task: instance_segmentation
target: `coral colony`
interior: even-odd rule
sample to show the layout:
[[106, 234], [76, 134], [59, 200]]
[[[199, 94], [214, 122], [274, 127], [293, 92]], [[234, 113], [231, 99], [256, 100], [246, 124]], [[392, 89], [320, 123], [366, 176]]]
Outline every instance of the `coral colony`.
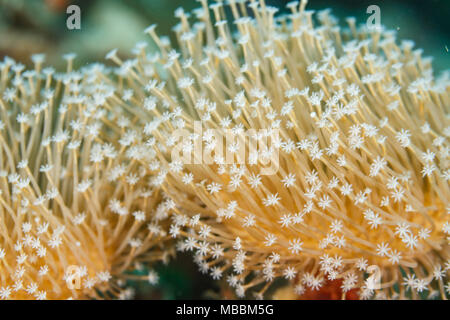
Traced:
[[[16, 299], [42, 299], [100, 297], [98, 292], [104, 292], [112, 297], [126, 297], [133, 292], [120, 286], [126, 271], [142, 262], [168, 259], [171, 250], [162, 248], [164, 241], [169, 238], [162, 228], [172, 204], [171, 200], [164, 200], [159, 188], [149, 188], [147, 170], [132, 156], [132, 147], [125, 151], [125, 146], [133, 140], [124, 132], [129, 121], [115, 116], [114, 110], [121, 102], [115, 96], [116, 88], [104, 80], [107, 71], [96, 65], [77, 71], [71, 71], [72, 55], [67, 56], [69, 67], [66, 73], [60, 75], [50, 68], [41, 69], [43, 56], [34, 55], [35, 70], [24, 71], [21, 64], [5, 59], [1, 68], [0, 126], [1, 130], [0, 175], [0, 297]], [[69, 286], [67, 277], [72, 277], [73, 286]]]
[[[156, 51], [148, 50], [145, 43], [136, 44], [133, 59], [123, 61], [114, 49], [106, 57], [118, 66], [111, 68], [98, 64], [72, 71], [73, 56], [69, 55], [67, 73], [58, 73], [42, 66], [43, 56], [34, 55], [35, 70], [28, 70], [8, 57], [1, 63], [0, 242], [0, 299], [132, 297], [132, 290], [123, 285], [126, 278], [144, 278], [126, 272], [152, 261], [167, 260], [175, 250], [190, 252], [201, 271], [233, 288], [238, 297], [272, 298], [267, 291], [278, 277], [288, 279], [297, 297], [307, 290], [321, 290], [332, 280], [340, 280], [342, 296], [355, 289], [359, 299], [446, 298], [450, 293], [449, 275], [450, 191], [449, 187], [450, 85], [448, 72], [435, 79], [429, 58], [424, 58], [410, 40], [397, 43], [394, 32], [383, 28], [371, 29], [348, 18], [346, 29], [326, 10], [316, 13], [305, 9], [306, 1], [288, 3], [289, 14], [277, 15], [277, 9], [265, 5], [264, 1], [236, 1], [210, 3], [200, 0], [201, 6], [190, 14], [178, 9], [175, 14], [181, 21], [174, 29], [178, 43], [172, 47], [167, 38], [158, 36], [153, 25], [146, 30], [158, 47]], [[75, 265], [82, 280], [79, 290], [67, 285], [67, 267]], [[152, 270], [145, 279], [156, 284], [158, 275]]]

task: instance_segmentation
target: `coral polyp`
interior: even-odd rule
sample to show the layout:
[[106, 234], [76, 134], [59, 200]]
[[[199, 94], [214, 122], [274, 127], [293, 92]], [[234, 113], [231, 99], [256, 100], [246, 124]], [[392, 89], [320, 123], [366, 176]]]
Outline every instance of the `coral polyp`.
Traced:
[[[68, 71], [56, 74], [52, 68], [42, 68], [44, 56], [34, 55], [35, 69], [24, 71], [24, 66], [8, 58], [1, 63], [0, 132], [0, 299], [46, 299], [132, 297], [133, 291], [125, 287], [128, 272], [137, 268], [144, 262], [167, 260], [171, 251], [162, 249], [166, 234], [163, 228], [165, 213], [170, 203], [159, 190], [149, 188], [147, 176], [140, 165], [125, 156], [119, 143], [127, 123], [114, 115], [112, 104], [115, 88], [102, 81], [102, 74], [107, 72], [99, 65], [90, 66], [78, 71], [71, 70], [73, 55], [68, 55]], [[155, 274], [151, 270], [148, 281], [155, 282]], [[128, 275], [132, 278], [144, 278], [137, 275]], [[158, 217], [153, 215], [157, 207]]]
[[[159, 36], [155, 24], [145, 30], [157, 47], [138, 42], [127, 61], [114, 49], [105, 56], [115, 67], [94, 64], [72, 71], [73, 55], [67, 55], [68, 69], [64, 74], [42, 66], [42, 56], [34, 56], [35, 69], [25, 71], [21, 64], [6, 58], [0, 65], [0, 298], [130, 298], [133, 292], [124, 286], [125, 279], [146, 279], [154, 284], [158, 277], [152, 270], [145, 276], [129, 273], [144, 263], [167, 260], [176, 250], [191, 253], [200, 271], [233, 288], [237, 297], [284, 297], [288, 287], [294, 296], [312, 296], [329, 284], [326, 295], [365, 299], [446, 299], [450, 293], [448, 278], [450, 267], [450, 144], [450, 82], [448, 70], [437, 77], [428, 58], [410, 41], [397, 41], [395, 32], [382, 27], [372, 28], [349, 17], [345, 27], [327, 9], [316, 13], [306, 9], [306, 1], [288, 3], [287, 14], [278, 14], [278, 9], [259, 1], [230, 0], [211, 3], [199, 0], [200, 7], [189, 14], [181, 8], [174, 13], [181, 22], [173, 28], [177, 41], [173, 45], [167, 37]], [[75, 268], [82, 287], [74, 290], [70, 271]], [[290, 283], [271, 295], [280, 278]]]
[[[181, 9], [175, 13], [181, 22], [174, 28], [178, 41], [174, 47], [158, 36], [153, 25], [146, 30], [160, 47], [160, 53], [152, 56], [160, 67], [146, 86], [149, 95], [148, 122], [141, 121], [144, 135], [155, 146], [159, 160], [152, 168], [160, 171], [153, 183], [163, 187], [177, 204], [177, 212], [170, 230], [172, 237], [181, 237], [177, 248], [182, 251], [192, 251], [201, 271], [217, 279], [225, 278], [242, 298], [250, 288], [260, 298], [274, 280], [282, 277], [292, 281], [297, 293], [302, 293], [307, 287], [318, 290], [327, 280], [341, 280], [343, 292], [357, 288], [360, 298], [389, 298], [417, 297], [428, 290], [428, 297], [446, 297], [446, 283], [449, 267], [449, 143], [449, 85], [448, 72], [435, 79], [430, 59], [422, 57], [420, 49], [414, 50], [412, 41], [397, 43], [394, 31], [357, 26], [354, 19], [348, 19], [348, 28], [341, 27], [327, 9], [316, 14], [305, 9], [306, 1], [290, 3], [291, 14], [276, 16], [277, 9], [265, 5], [263, 1], [253, 1], [247, 6], [241, 1], [228, 1], [233, 20], [228, 22], [223, 2], [209, 4], [204, 0], [201, 8], [194, 11], [197, 21], [191, 25], [188, 14]], [[252, 130], [255, 140], [270, 139], [272, 144], [258, 150], [251, 149], [242, 137]], [[277, 159], [277, 172], [263, 174], [264, 160]], [[374, 284], [367, 281], [367, 273], [374, 270], [381, 271]], [[223, 149], [219, 147], [226, 133], [234, 140]], [[247, 153], [247, 161], [239, 161], [240, 150]], [[181, 142], [176, 129], [185, 130]], [[177, 156], [180, 151], [191, 156], [182, 159]], [[225, 153], [231, 154], [234, 164], [226, 160]], [[205, 153], [213, 162], [204, 162]], [[196, 131], [196, 122], [200, 123], [201, 131]], [[139, 57], [134, 70], [138, 73]]]

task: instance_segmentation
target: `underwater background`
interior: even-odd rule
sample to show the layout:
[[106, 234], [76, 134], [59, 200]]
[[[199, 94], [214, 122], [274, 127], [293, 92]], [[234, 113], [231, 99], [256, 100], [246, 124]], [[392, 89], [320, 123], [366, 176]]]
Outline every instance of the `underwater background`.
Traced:
[[[181, 6], [187, 11], [200, 6], [196, 0], [82, 0], [78, 1], [62, 0], [0, 0], [0, 60], [7, 56], [31, 66], [30, 56], [34, 53], [46, 53], [46, 64], [61, 70], [65, 65], [62, 55], [69, 52], [76, 52], [75, 68], [97, 61], [107, 64], [104, 55], [113, 48], [118, 48], [121, 56], [127, 57], [137, 41], [145, 40], [151, 43], [151, 39], [142, 32], [146, 27], [155, 22], [158, 26], [158, 34], [167, 35], [174, 40], [171, 30], [178, 20], [174, 17], [174, 10]], [[450, 0], [444, 0], [389, 0], [352, 1], [348, 0], [309, 0], [307, 10], [321, 10], [327, 8], [344, 24], [347, 16], [354, 16], [358, 23], [364, 23], [369, 16], [366, 12], [368, 5], [378, 5], [381, 10], [381, 23], [389, 29], [397, 30], [399, 39], [409, 39], [415, 41], [416, 47], [424, 49], [424, 56], [433, 56], [433, 66], [436, 72], [450, 68]], [[132, 284], [136, 291], [135, 299], [184, 299], [233, 298], [233, 292], [224, 292], [219, 283], [200, 273], [190, 257], [185, 254], [179, 254], [177, 259], [170, 262], [168, 266], [160, 266], [156, 268], [160, 276], [159, 284], [154, 288], [145, 282], [137, 282]], [[81, 10], [81, 30], [69, 30], [66, 26], [66, 8], [72, 4], [78, 5]], [[281, 13], [285, 10], [286, 0], [266, 0], [267, 4], [280, 8]], [[282, 279], [277, 287], [283, 287]]]

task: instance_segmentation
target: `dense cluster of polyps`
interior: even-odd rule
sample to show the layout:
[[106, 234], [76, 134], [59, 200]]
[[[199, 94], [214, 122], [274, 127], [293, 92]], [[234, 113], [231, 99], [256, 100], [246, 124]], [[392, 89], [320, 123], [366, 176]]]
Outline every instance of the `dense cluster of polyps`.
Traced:
[[[1, 63], [0, 136], [0, 299], [53, 299], [99, 297], [130, 297], [134, 293], [124, 286], [125, 272], [139, 267], [140, 262], [168, 259], [169, 250], [162, 250], [162, 243], [168, 236], [162, 227], [171, 202], [162, 198], [161, 190], [150, 188], [146, 172], [136, 161], [124, 154], [123, 144], [126, 121], [115, 116], [116, 88], [103, 79], [108, 72], [95, 64], [77, 72], [71, 70], [73, 56], [68, 54], [68, 71], [59, 75], [50, 68], [42, 69], [43, 55], [33, 57], [35, 70], [24, 70], [24, 66], [8, 58]], [[149, 281], [155, 281], [154, 273], [150, 272]], [[156, 207], [159, 215], [153, 214]]]
[[[289, 3], [290, 14], [275, 16], [277, 10], [259, 1], [229, 1], [229, 6], [200, 0], [202, 7], [194, 11], [197, 21], [191, 24], [191, 15], [180, 9], [175, 12], [181, 22], [175, 27], [178, 45], [172, 48], [167, 38], [157, 36], [154, 25], [147, 29], [160, 51], [148, 53], [145, 43], [136, 44], [134, 59], [122, 61], [114, 49], [106, 57], [119, 65], [114, 70], [95, 65], [84, 70], [54, 77], [46, 70], [22, 73], [18, 64], [2, 63], [2, 93], [2, 161], [5, 171], [2, 187], [2, 269], [2, 297], [29, 290], [27, 285], [55, 279], [41, 280], [36, 250], [45, 242], [52, 253], [48, 268], [82, 262], [88, 269], [97, 271], [96, 283], [109, 277], [110, 267], [118, 275], [140, 257], [162, 258], [167, 251], [154, 250], [165, 237], [177, 239], [177, 250], [192, 252], [201, 271], [228, 282], [241, 298], [250, 290], [261, 299], [275, 278], [290, 279], [298, 295], [308, 288], [319, 289], [328, 280], [341, 279], [343, 293], [356, 288], [360, 298], [416, 298], [427, 291], [427, 298], [448, 295], [450, 211], [449, 106], [450, 102], [448, 73], [435, 80], [430, 62], [406, 40], [397, 46], [394, 32], [382, 29], [370, 30], [348, 18], [349, 28], [342, 29], [326, 9], [316, 16], [305, 10], [306, 1]], [[164, 191], [170, 197], [152, 211], [158, 198], [147, 189]], [[262, 148], [252, 148], [244, 137], [249, 131], [256, 142], [265, 141]], [[380, 283], [367, 281], [367, 273], [380, 269]], [[155, 223], [171, 219], [167, 234]], [[267, 175], [266, 160], [274, 160], [276, 170]], [[230, 136], [234, 139], [221, 149], [221, 136]], [[33, 270], [22, 283], [21, 268]], [[141, 228], [148, 219], [153, 221], [148, 230]], [[226, 18], [226, 9], [232, 16], [232, 23]], [[248, 155], [241, 161], [241, 150]], [[46, 83], [38, 79], [47, 74]], [[50, 226], [43, 231], [42, 223]]]
[[[147, 84], [144, 105], [151, 119], [143, 125], [144, 138], [158, 150], [159, 162], [152, 161], [151, 167], [159, 172], [154, 183], [163, 187], [177, 204], [177, 212], [170, 230], [172, 236], [179, 239], [178, 250], [193, 252], [201, 271], [210, 274], [215, 279], [225, 278], [241, 297], [251, 287], [260, 298], [273, 280], [282, 277], [292, 280], [299, 294], [309, 287], [318, 289], [329, 279], [341, 279], [343, 292], [360, 287], [360, 298], [372, 298], [375, 286], [366, 286], [368, 266], [381, 269], [381, 289], [376, 290], [378, 298], [404, 297], [427, 291], [430, 297], [445, 296], [445, 280], [449, 269], [449, 145], [449, 89], [448, 72], [435, 81], [429, 59], [421, 57], [421, 50], [412, 50], [412, 42], [405, 41], [397, 46], [394, 32], [356, 27], [353, 19], [348, 19], [349, 29], [341, 29], [327, 10], [318, 14], [319, 25], [315, 25], [312, 11], [304, 11], [305, 2], [289, 4], [291, 14], [275, 17], [276, 10], [260, 2], [228, 1], [233, 23], [226, 22], [226, 9], [220, 2], [209, 5], [204, 0], [200, 9], [193, 11], [198, 21], [190, 24], [190, 15], [179, 9], [175, 14], [182, 21], [175, 28], [178, 40], [177, 50], [158, 37], [153, 26], [146, 30], [160, 47], [160, 53], [151, 57], [162, 69]], [[242, 136], [249, 130], [256, 130], [256, 139], [272, 136], [272, 144], [255, 151], [244, 144]], [[279, 160], [276, 174], [261, 175], [262, 161], [274, 155]], [[249, 154], [245, 163], [229, 163], [224, 156], [226, 152], [238, 155], [241, 147]], [[216, 133], [231, 133], [236, 138], [221, 151]], [[191, 162], [169, 157], [169, 150], [193, 154]], [[181, 128], [191, 133], [177, 140], [172, 133]], [[206, 154], [214, 160], [212, 164], [198, 160]], [[133, 71], [137, 72], [142, 60], [138, 55]], [[195, 131], [195, 121], [201, 121], [202, 132]]]

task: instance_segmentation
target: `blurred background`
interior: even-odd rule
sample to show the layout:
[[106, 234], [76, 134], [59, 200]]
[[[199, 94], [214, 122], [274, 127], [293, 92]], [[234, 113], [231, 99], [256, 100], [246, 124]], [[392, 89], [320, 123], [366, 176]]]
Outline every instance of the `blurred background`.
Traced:
[[[75, 68], [94, 61], [105, 62], [104, 55], [113, 48], [118, 48], [121, 56], [127, 56], [136, 43], [141, 40], [150, 40], [142, 31], [152, 23], [158, 24], [157, 32], [161, 35], [170, 35], [172, 27], [178, 22], [173, 13], [175, 9], [181, 6], [187, 11], [200, 6], [196, 0], [32, 0], [0, 0], [0, 61], [5, 56], [9, 56], [27, 65], [31, 64], [30, 55], [34, 53], [45, 53], [47, 57], [47, 64], [61, 70], [64, 66], [63, 54], [71, 52], [77, 53]], [[433, 64], [436, 71], [450, 68], [450, 0], [357, 0], [310, 0], [307, 7], [310, 11], [330, 8], [343, 24], [346, 16], [353, 16], [357, 18], [358, 23], [364, 23], [370, 14], [365, 13], [368, 6], [374, 4], [381, 8], [381, 23], [390, 29], [397, 30], [399, 38], [413, 40], [417, 47], [424, 48], [424, 56], [434, 56]], [[199, 273], [189, 256], [181, 255], [167, 266], [155, 266], [160, 275], [160, 282], [155, 288], [144, 282], [130, 284], [136, 289], [136, 298], [155, 299], [169, 299], [182, 298], [186, 299], [205, 298], [230, 298], [234, 295], [226, 289], [219, 289], [218, 283]], [[78, 5], [81, 10], [81, 30], [68, 30], [66, 26], [66, 8], [72, 4]], [[268, 4], [278, 7], [283, 11], [287, 0], [265, 0]]]
[[[117, 47], [122, 55], [126, 55], [138, 40], [148, 39], [142, 31], [153, 22], [158, 24], [157, 32], [161, 35], [170, 35], [172, 27], [178, 22], [173, 13], [175, 9], [181, 6], [188, 11], [201, 5], [195, 0], [0, 0], [0, 58], [7, 55], [24, 63], [30, 63], [30, 53], [46, 53], [48, 63], [58, 68], [64, 65], [62, 54], [75, 51], [78, 55], [78, 65], [93, 61], [103, 60], [106, 52]], [[450, 18], [450, 0], [310, 0], [306, 8], [316, 10], [328, 8], [343, 22], [343, 18], [350, 16], [356, 17], [359, 23], [365, 22], [368, 16], [366, 10], [369, 5], [376, 4], [381, 8], [381, 23], [391, 29], [396, 29], [400, 38], [414, 40], [417, 47], [424, 47], [424, 54], [433, 56], [435, 69], [448, 69], [450, 65]], [[81, 30], [67, 30], [66, 25], [66, 8], [72, 4], [77, 4], [81, 9]], [[265, 0], [269, 4], [283, 9], [288, 0]]]

